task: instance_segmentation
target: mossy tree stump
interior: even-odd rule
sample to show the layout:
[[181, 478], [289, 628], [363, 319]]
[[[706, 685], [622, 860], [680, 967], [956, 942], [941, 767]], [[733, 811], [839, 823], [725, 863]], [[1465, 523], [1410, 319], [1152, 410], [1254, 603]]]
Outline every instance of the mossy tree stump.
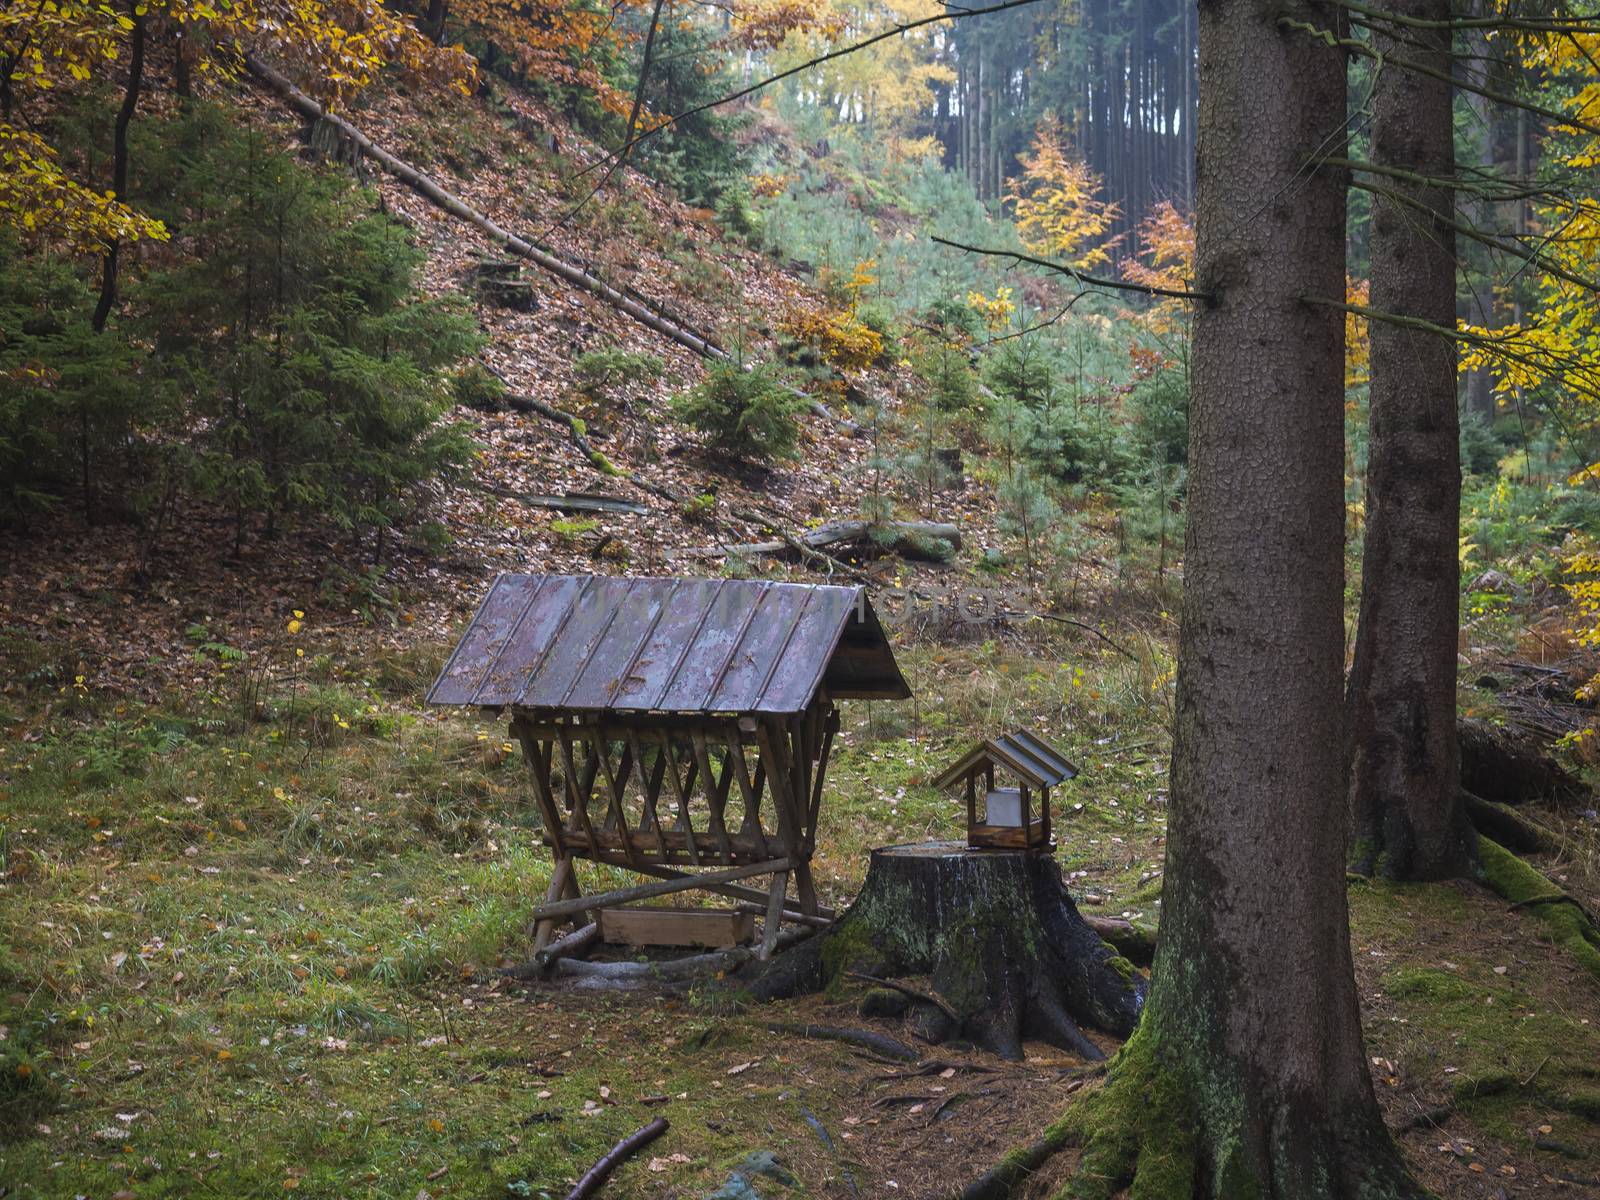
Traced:
[[1082, 919], [1065, 889], [1058, 867], [1049, 856], [1025, 851], [973, 849], [955, 841], [883, 847], [872, 852], [868, 875], [857, 899], [835, 926], [784, 955], [749, 981], [750, 992], [763, 999], [823, 989], [855, 972], [883, 977], [924, 977], [955, 1016], [929, 1005], [918, 1006], [918, 1034], [933, 1042], [964, 1037], [1010, 1060], [1021, 1059], [1023, 1038], [1035, 1038], [1088, 1057], [1103, 1057], [1078, 1026], [1085, 1024], [1122, 1037], [1133, 1032], [1145, 995], [1145, 979]]

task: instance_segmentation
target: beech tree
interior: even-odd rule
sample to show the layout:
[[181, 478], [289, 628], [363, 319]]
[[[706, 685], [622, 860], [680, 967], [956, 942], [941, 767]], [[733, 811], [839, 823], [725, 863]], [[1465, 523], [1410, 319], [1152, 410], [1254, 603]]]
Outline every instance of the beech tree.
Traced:
[[[1455, 342], [1430, 330], [1377, 319], [1370, 327], [1370, 442], [1360, 616], [1346, 702], [1354, 869], [1398, 879], [1436, 879], [1466, 875], [1475, 859], [1475, 838], [1460, 796], [1456, 714], [1456, 668], [1458, 635], [1460, 471]], [[1423, 23], [1403, 35], [1376, 29], [1373, 49], [1380, 55], [1406, 56], [1430, 72], [1380, 64], [1374, 86], [1370, 159], [1387, 174], [1372, 190], [1370, 304], [1375, 309], [1450, 329], [1456, 313], [1456, 254], [1449, 180], [1454, 171], [1449, 0], [1390, 0], [1391, 15]]]

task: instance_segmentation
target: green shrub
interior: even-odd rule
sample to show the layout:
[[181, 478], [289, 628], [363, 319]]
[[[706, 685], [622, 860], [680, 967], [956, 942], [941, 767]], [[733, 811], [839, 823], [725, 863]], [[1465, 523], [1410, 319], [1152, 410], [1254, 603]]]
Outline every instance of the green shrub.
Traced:
[[733, 363], [717, 363], [709, 368], [702, 383], [674, 399], [674, 414], [680, 422], [705, 435], [710, 446], [737, 456], [764, 460], [795, 457], [799, 431], [798, 415], [807, 405], [806, 399], [788, 388], [770, 367], [758, 366], [748, 371]]
[[579, 354], [573, 360], [575, 383], [579, 392], [595, 400], [607, 398], [620, 386], [631, 383], [650, 384], [658, 380], [664, 371], [664, 361], [654, 354], [629, 350], [618, 345]]

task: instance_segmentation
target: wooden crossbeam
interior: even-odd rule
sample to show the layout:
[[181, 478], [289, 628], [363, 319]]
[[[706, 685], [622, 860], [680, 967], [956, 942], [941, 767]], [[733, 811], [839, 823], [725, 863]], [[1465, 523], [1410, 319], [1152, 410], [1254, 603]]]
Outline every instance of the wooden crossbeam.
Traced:
[[750, 865], [730, 867], [707, 873], [657, 881], [579, 898], [548, 903], [532, 913], [535, 920], [553, 919], [584, 911], [700, 888], [710, 884], [726, 883], [756, 875], [788, 871], [792, 865], [788, 858], [778, 858]]
[[[701, 890], [735, 899], [758, 903], [764, 906], [769, 897], [769, 893], [760, 889], [734, 883], [708, 884], [701, 882]], [[654, 864], [642, 864], [638, 869], [640, 873], [662, 878], [688, 878], [691, 873], [674, 867]], [[802, 916], [798, 902], [786, 899], [784, 911], [785, 918]], [[833, 909], [819, 905], [816, 913], [823, 919], [830, 920], [836, 915]], [[613, 865], [624, 865], [619, 861]], [[695, 877], [703, 881], [704, 876]]]

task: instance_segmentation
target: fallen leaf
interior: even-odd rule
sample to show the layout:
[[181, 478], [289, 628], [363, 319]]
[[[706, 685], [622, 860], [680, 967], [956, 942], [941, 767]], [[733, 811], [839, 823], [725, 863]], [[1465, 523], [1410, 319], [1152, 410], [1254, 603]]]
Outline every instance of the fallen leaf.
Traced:
[[732, 1076], [740, 1074], [754, 1066], [760, 1059], [745, 1062], [730, 1068], [726, 1071], [727, 1075]]

